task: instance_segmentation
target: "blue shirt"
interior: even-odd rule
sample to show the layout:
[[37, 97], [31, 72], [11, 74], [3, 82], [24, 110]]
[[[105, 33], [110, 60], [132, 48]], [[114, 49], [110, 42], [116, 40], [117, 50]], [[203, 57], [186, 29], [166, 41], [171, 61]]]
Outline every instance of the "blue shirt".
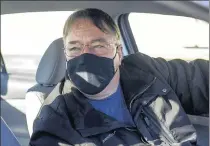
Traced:
[[134, 124], [131, 116], [129, 111], [128, 110], [124, 100], [123, 94], [121, 90], [121, 86], [119, 84], [117, 91], [115, 93], [108, 97], [104, 99], [100, 100], [96, 100], [90, 99], [88, 100], [91, 105], [97, 110], [106, 114], [112, 117], [120, 122], [121, 122], [129, 126], [134, 126]]

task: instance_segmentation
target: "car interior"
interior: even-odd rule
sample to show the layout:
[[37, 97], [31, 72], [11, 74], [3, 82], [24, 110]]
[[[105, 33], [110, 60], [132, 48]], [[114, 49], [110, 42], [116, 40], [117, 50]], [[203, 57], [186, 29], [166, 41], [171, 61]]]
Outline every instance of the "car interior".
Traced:
[[[56, 18], [64, 14], [56, 15], [58, 12], [67, 12], [70, 14], [78, 9], [89, 8], [97, 8], [106, 12], [114, 19], [120, 30], [124, 56], [138, 52], [149, 53], [147, 46], [152, 46], [151, 48], [156, 49], [151, 45], [153, 42], [151, 38], [155, 38], [158, 45], [160, 37], [166, 44], [167, 42], [166, 38], [171, 38], [167, 47], [170, 53], [166, 59], [174, 59], [169, 56], [190, 61], [197, 58], [209, 60], [209, 36], [205, 29], [209, 26], [209, 1], [1, 1], [1, 19], [3, 24], [1, 28], [3, 31], [1, 35], [2, 37], [1, 41], [2, 43], [0, 55], [1, 55], [1, 117], [21, 146], [27, 146], [33, 131], [33, 122], [46, 99], [55, 96], [52, 92], [65, 77], [66, 64], [66, 60], [63, 49], [62, 30], [64, 22], [60, 22], [62, 27], [57, 30], [56, 25], [52, 23], [58, 21]], [[190, 45], [191, 39], [187, 37], [184, 48], [185, 53], [181, 49], [180, 56], [173, 55], [180, 49], [174, 50], [175, 46], [171, 42], [175, 43], [181, 36], [185, 37], [184, 33], [179, 36], [169, 33], [176, 28], [169, 27], [166, 37], [161, 37], [161, 32], [165, 32], [163, 28], [160, 29], [159, 23], [161, 24], [162, 19], [157, 19], [154, 21], [150, 21], [147, 15], [140, 21], [134, 21], [138, 14], [154, 14], [159, 15], [171, 22], [165, 24], [174, 23], [172, 19], [168, 19], [164, 16], [172, 16], [178, 18], [184, 18], [183, 22], [190, 19], [188, 23], [176, 27], [181, 28], [190, 32], [191, 28], [190, 24], [193, 23], [192, 30], [196, 31], [192, 38], [193, 41], [201, 37], [197, 44]], [[49, 18], [56, 20], [48, 23], [53, 26], [44, 25], [48, 18], [40, 19], [40, 21], [26, 29], [26, 28], [16, 23], [16, 27], [26, 31], [28, 35], [32, 31], [43, 27], [52, 27], [48, 33], [49, 39], [44, 42], [46, 32], [43, 30], [39, 35], [31, 37], [25, 36], [26, 40], [22, 40], [22, 38], [12, 37], [13, 33], [15, 33], [15, 29], [10, 29], [6, 22], [11, 23], [7, 17], [11, 17], [13, 21], [16, 18], [10, 16], [17, 14], [24, 18], [24, 14], [33, 13], [26, 21], [35, 18], [35, 14], [41, 12], [55, 12]], [[198, 134], [198, 145], [205, 146], [209, 144], [209, 115], [188, 115], [196, 129]], [[154, 55], [155, 50], [151, 50], [153, 57], [166, 57], [160, 56], [161, 52], [167, 56], [167, 53], [163, 50], [157, 50], [159, 54]], [[21, 42], [24, 42], [27, 50], [20, 51], [14, 46], [22, 45]], [[148, 29], [144, 28], [148, 25], [143, 22], [144, 20], [154, 24]], [[142, 43], [138, 43], [144, 40], [144, 38], [149, 38], [149, 45]], [[144, 36], [143, 29], [146, 29], [152, 35]], [[40, 51], [36, 57], [31, 56], [36, 50]], [[44, 44], [42, 48], [36, 48], [40, 42]], [[21, 21], [20, 24], [24, 25], [23, 18], [15, 22]], [[52, 36], [50, 35], [53, 30], [58, 31]], [[202, 25], [201, 29], [198, 28], [197, 23]], [[154, 29], [160, 30], [154, 33]], [[68, 15], [65, 13], [65, 19]], [[134, 15], [132, 20], [131, 14]], [[142, 36], [135, 36], [143, 34]], [[27, 52], [31, 53], [29, 56]], [[132, 25], [130, 22], [134, 22]], [[15, 35], [21, 35], [21, 33]], [[190, 33], [188, 35], [193, 36]], [[186, 58], [181, 57], [186, 56]]]

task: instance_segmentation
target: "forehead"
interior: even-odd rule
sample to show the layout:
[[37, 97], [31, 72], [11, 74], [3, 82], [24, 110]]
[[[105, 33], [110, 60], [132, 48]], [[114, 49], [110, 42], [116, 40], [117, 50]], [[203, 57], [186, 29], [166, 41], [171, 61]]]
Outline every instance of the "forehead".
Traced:
[[90, 20], [86, 19], [77, 19], [70, 27], [70, 29], [67, 37], [66, 38], [66, 42], [75, 41], [79, 41], [83, 43], [87, 43], [99, 38], [103, 38], [109, 42], [113, 42], [115, 39], [115, 38], [114, 34], [110, 33], [105, 33], [103, 32], [93, 24]]

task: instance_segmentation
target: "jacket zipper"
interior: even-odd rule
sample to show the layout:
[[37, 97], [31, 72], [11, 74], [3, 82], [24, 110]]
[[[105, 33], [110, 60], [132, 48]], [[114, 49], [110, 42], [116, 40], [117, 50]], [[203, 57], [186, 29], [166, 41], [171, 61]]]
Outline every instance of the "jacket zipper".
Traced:
[[[143, 119], [146, 125], [149, 126], [149, 122], [150, 122], [149, 120], [151, 120], [157, 128], [159, 128], [162, 133], [164, 137], [169, 143], [170, 144], [174, 142], [174, 141], [169, 135], [168, 137], [168, 133], [165, 131], [167, 131], [165, 126], [162, 124], [159, 126], [155, 121], [151, 115], [142, 108], [143, 109], [140, 109], [144, 111], [140, 113], [145, 115], [143, 115], [144, 117], [144, 119]], [[151, 83], [142, 91], [135, 95], [132, 99], [129, 105], [129, 109], [131, 113], [131, 111], [133, 102], [135, 101], [137, 97], [138, 97], [142, 94], [150, 87], [151, 87], [151, 86], [156, 80], [156, 76]], [[148, 119], [148, 118], [145, 113], [147, 113], [149, 115], [150, 119]], [[146, 120], [145, 118], [146, 116]]]
[[[134, 96], [131, 101], [129, 105], [129, 110], [131, 114], [132, 105], [135, 99], [142, 94], [150, 87], [151, 87], [156, 80], [156, 76], [151, 83], [143, 90]], [[141, 134], [142, 135], [141, 138], [142, 142], [145, 144], [150, 144], [145, 140], [144, 136]]]
[[146, 91], [156, 80], [156, 76], [151, 83], [142, 91], [135, 95], [132, 99], [129, 105], [129, 110], [131, 113], [132, 105], [135, 99]]
[[143, 108], [141, 113], [144, 117], [145, 123], [148, 127], [151, 121], [152, 122], [154, 126], [158, 128], [161, 132], [161, 133], [168, 143], [170, 145], [175, 142], [173, 138], [172, 137], [170, 132], [165, 132], [168, 131], [166, 127], [162, 124], [157, 123], [159, 124], [157, 124], [156, 119], [154, 119], [154, 118], [149, 112], [144, 109]]
[[[151, 129], [151, 124], [149, 120], [145, 114], [143, 112], [142, 110], [140, 114], [141, 118], [145, 124], [147, 129], [149, 130], [150, 134], [156, 138], [158, 137], [155, 137], [157, 133], [156, 132], [153, 132], [155, 131]], [[155, 136], [154, 134], [155, 133]]]

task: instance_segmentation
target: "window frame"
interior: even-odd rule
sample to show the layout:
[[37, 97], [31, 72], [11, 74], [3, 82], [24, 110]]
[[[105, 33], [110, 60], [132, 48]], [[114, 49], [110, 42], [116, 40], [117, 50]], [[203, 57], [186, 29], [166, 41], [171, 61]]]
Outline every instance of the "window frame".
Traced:
[[119, 16], [117, 20], [117, 24], [118, 24], [122, 39], [128, 52], [128, 54], [133, 54], [137, 52], [139, 52], [138, 49], [137, 45], [135, 41], [135, 39], [132, 32], [128, 19], [128, 17], [130, 13], [125, 13], [127, 14], [123, 14]]

